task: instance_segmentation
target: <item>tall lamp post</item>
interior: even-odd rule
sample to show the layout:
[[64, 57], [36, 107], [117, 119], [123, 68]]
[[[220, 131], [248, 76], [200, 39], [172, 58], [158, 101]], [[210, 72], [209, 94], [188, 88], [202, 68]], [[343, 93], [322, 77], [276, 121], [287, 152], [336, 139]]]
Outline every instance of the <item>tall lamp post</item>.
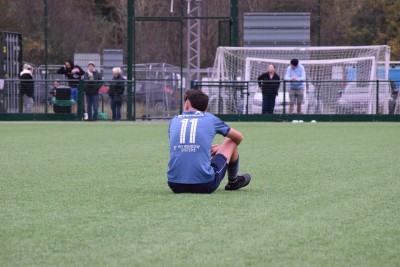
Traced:
[[[45, 71], [44, 75], [45, 83], [45, 88], [46, 96], [49, 94], [47, 93], [48, 87], [48, 80], [47, 82], [48, 76], [48, 3], [47, 1], [49, 0], [44, 0], [44, 22], [43, 20], [44, 26], [44, 57]], [[48, 111], [48, 104], [46, 100], [45, 108], [45, 112], [47, 115]]]

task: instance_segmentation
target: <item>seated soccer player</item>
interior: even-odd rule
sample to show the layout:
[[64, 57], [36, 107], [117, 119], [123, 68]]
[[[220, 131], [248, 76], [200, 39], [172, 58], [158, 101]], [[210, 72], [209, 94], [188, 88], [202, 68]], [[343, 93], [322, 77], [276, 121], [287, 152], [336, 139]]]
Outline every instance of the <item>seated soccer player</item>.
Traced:
[[[180, 115], [174, 117], [171, 121], [169, 127], [169, 136], [170, 154], [169, 169], [167, 173], [168, 179], [168, 184], [172, 191], [176, 193], [212, 193], [218, 188], [225, 175], [226, 171], [228, 172], [228, 182], [225, 187], [225, 190], [236, 190], [246, 186], [250, 183], [251, 177], [248, 173], [238, 175], [239, 165], [239, 159], [238, 146], [243, 139], [242, 134], [234, 129], [225, 124], [222, 120], [211, 114], [206, 112], [209, 100], [208, 96], [199, 90], [192, 89], [185, 91], [184, 100], [184, 112]], [[227, 137], [221, 145], [212, 145], [214, 138], [217, 133]]]

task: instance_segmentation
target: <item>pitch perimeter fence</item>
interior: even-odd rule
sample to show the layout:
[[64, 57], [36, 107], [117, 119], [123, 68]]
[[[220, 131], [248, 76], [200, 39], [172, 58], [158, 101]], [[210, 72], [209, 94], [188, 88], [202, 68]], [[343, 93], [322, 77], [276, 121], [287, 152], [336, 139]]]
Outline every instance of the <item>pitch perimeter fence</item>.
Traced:
[[[399, 82], [386, 80], [364, 81], [313, 81], [309, 80], [305, 82], [304, 97], [301, 105], [303, 114], [340, 115], [389, 115], [400, 114], [400, 98], [397, 100], [400, 87]], [[259, 81], [209, 81], [205, 82], [193, 82], [192, 86], [201, 90], [208, 94], [210, 98], [209, 107], [210, 112], [217, 114], [241, 114], [245, 115], [262, 113], [263, 97], [263, 93], [259, 86]], [[288, 114], [290, 102], [290, 82], [286, 81], [280, 81], [280, 87], [275, 102], [274, 114]]]
[[[302, 114], [335, 115], [400, 115], [399, 81], [377, 80], [373, 81], [305, 81], [304, 98], [301, 104]], [[54, 84], [57, 80], [34, 80], [34, 88], [33, 97], [31, 98], [21, 93], [21, 80], [10, 79], [5, 81], [0, 90], [0, 119], [43, 119], [82, 120], [87, 112], [85, 90], [91, 81], [80, 81], [78, 89], [78, 99], [75, 103], [72, 99], [68, 81], [62, 80], [56, 89]], [[168, 79], [138, 79], [134, 81], [123, 81], [124, 90], [122, 106], [122, 120], [132, 119], [169, 119], [182, 111], [182, 93], [176, 85], [179, 81]], [[210, 96], [209, 111], [214, 114], [225, 115], [250, 115], [262, 113], [263, 95], [257, 81], [196, 81], [192, 83], [192, 87], [201, 90]], [[99, 120], [112, 120], [111, 101], [108, 91], [115, 81], [111, 80], [103, 80], [97, 84], [99, 88]], [[290, 82], [282, 81], [275, 102], [274, 114], [283, 115], [289, 114], [290, 96]]]
[[[4, 80], [4, 84], [0, 88], [0, 120], [50, 120], [54, 119], [61, 120], [83, 120], [87, 111], [87, 97], [84, 92], [86, 88], [93, 85], [98, 87], [99, 97], [99, 120], [112, 120], [111, 99], [109, 95], [110, 88], [115, 82], [114, 80], [88, 81], [80, 80], [77, 90], [77, 99], [73, 101], [72, 92], [73, 89], [68, 85], [68, 80], [51, 79], [45, 80], [34, 80], [33, 98], [27, 95], [21, 89], [21, 80], [15, 79]], [[180, 91], [177, 90], [176, 85], [178, 81], [169, 79], [160, 79], [156, 80], [142, 79], [137, 79], [136, 82], [130, 81], [123, 81], [124, 92], [122, 98], [121, 120], [127, 120], [128, 118], [139, 119], [166, 119], [170, 118], [181, 111]], [[129, 110], [129, 104], [133, 107], [131, 114], [128, 114]]]

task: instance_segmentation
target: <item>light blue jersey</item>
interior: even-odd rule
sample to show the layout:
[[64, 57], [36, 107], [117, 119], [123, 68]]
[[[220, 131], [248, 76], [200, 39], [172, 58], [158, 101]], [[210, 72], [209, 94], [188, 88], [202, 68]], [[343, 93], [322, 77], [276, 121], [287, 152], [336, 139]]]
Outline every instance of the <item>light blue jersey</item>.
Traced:
[[167, 174], [169, 182], [184, 184], [197, 184], [206, 183], [212, 181], [215, 175], [214, 170], [211, 166], [211, 149], [212, 143], [216, 134], [220, 134], [226, 136], [231, 128], [221, 120], [212, 114], [198, 111], [188, 111], [180, 115], [174, 117], [171, 121], [169, 127], [170, 160], [168, 165], [169, 167]]
[[289, 82], [290, 89], [296, 90], [300, 90], [305, 88], [305, 84], [304, 82], [306, 79], [305, 69], [304, 69], [303, 65], [299, 64], [296, 67], [292, 68], [292, 66], [288, 66], [285, 76], [285, 79], [286, 81], [290, 81], [292, 77], [296, 77], [297, 79], [297, 81]]

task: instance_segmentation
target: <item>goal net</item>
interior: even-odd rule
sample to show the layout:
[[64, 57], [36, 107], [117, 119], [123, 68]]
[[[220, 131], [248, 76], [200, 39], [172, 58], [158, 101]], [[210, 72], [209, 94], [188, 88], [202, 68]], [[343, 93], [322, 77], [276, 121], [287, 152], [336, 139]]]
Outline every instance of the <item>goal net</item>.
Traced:
[[354, 46], [332, 47], [308, 47], [304, 48], [288, 47], [229, 47], [218, 47], [214, 64], [212, 76], [213, 79], [222, 80], [236, 80], [237, 77], [244, 77], [246, 58], [262, 58], [283, 60], [287, 60], [288, 66], [291, 59], [296, 58], [301, 62], [304, 60], [322, 60], [368, 57], [374, 56], [380, 70], [377, 77], [381, 79], [387, 79], [390, 57], [390, 46]]
[[[376, 81], [376, 64], [375, 57], [362, 57], [360, 58], [354, 58], [330, 60], [302, 60], [300, 64], [304, 66], [307, 80], [304, 98], [304, 111], [312, 114], [319, 113], [328, 114], [343, 113], [343, 106], [348, 105], [354, 106], [358, 100], [357, 105], [363, 106], [363, 109], [357, 112], [371, 114], [374, 110], [374, 104], [376, 99], [375, 88], [375, 83], [369, 81]], [[245, 59], [245, 81], [255, 81], [249, 83], [250, 91], [253, 95], [257, 92], [258, 86], [257, 79], [259, 75], [267, 70], [269, 63], [275, 66], [276, 73], [280, 74], [282, 81], [288, 67], [288, 60], [253, 58], [250, 57]], [[286, 82], [285, 87], [281, 84], [280, 91], [282, 95], [284, 90], [286, 93], [286, 101], [289, 101], [288, 94], [290, 88], [290, 84]], [[253, 103], [251, 102], [251, 107], [253, 111]], [[342, 105], [338, 104], [343, 101]]]
[[[307, 85], [306, 92], [308, 96], [306, 109], [302, 108], [303, 112], [312, 113], [357, 113], [368, 114], [373, 113], [376, 107], [376, 101], [375, 80], [388, 80], [390, 53], [390, 46], [380, 46], [317, 47], [298, 48], [294, 47], [218, 47], [211, 79], [215, 81], [243, 81], [250, 82], [248, 98], [249, 106], [249, 113], [260, 113], [258, 109], [253, 108], [253, 103], [259, 103], [261, 92], [255, 82], [260, 74], [266, 72], [268, 63], [276, 65], [278, 73], [283, 80], [287, 68], [290, 64], [290, 59], [297, 58], [306, 69]], [[385, 104], [390, 96], [386, 91], [390, 91], [387, 85], [383, 95], [379, 95], [379, 103]], [[290, 98], [286, 97], [287, 103]], [[280, 90], [282, 93], [282, 84]]]

